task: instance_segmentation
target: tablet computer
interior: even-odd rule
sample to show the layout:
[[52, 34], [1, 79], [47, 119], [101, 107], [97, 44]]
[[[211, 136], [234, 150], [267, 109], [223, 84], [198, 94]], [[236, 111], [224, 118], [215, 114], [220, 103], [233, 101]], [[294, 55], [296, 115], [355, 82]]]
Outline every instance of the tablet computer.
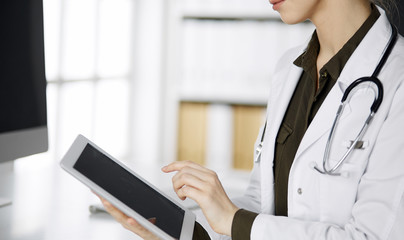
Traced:
[[[168, 196], [149, 183], [122, 163], [118, 161], [82, 135], [79, 135], [74, 142], [61, 161], [61, 167], [86, 185], [92, 190], [104, 198], [127, 215], [133, 218], [150, 231], [162, 239], [176, 239], [183, 240], [192, 238], [195, 221], [195, 215], [189, 210], [177, 203]], [[147, 220], [151, 218], [157, 218], [154, 224]]]

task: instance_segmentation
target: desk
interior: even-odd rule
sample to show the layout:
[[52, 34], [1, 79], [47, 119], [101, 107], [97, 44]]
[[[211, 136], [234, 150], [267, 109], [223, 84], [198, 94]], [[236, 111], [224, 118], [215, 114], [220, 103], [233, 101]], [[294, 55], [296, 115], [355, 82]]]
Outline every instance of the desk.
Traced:
[[[30, 157], [14, 161], [14, 170], [0, 174], [0, 196], [12, 199], [12, 204], [0, 208], [0, 240], [101, 240], [106, 239], [123, 240], [140, 239], [116, 222], [106, 213], [91, 214], [88, 209], [91, 204], [99, 203], [98, 199], [92, 194], [88, 188], [60, 168], [58, 161], [46, 158], [42, 159]], [[239, 196], [248, 183], [248, 173], [238, 172], [234, 174], [227, 175], [222, 179], [224, 188], [230, 191], [229, 196]], [[140, 171], [143, 177], [171, 195], [171, 175], [160, 173], [159, 168], [150, 168]], [[192, 207], [194, 203], [190, 200], [183, 204]]]

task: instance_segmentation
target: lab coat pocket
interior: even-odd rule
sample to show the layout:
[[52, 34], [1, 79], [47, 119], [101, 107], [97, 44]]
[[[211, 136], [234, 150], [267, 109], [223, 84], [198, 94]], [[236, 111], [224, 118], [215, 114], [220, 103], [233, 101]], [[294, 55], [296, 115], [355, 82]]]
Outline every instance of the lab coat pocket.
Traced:
[[352, 208], [355, 202], [359, 183], [363, 170], [360, 164], [344, 163], [339, 169], [340, 176], [335, 176], [324, 174], [319, 174], [320, 186], [320, 193], [321, 221], [331, 222], [340, 226], [342, 226], [348, 221], [351, 216]]
[[337, 166], [342, 159], [346, 157], [342, 163], [339, 168], [337, 168], [336, 172], [349, 173], [349, 171], [341, 171], [341, 167], [346, 164], [354, 166], [357, 165], [358, 168], [362, 167], [366, 164], [364, 156], [369, 152], [367, 150], [370, 144], [369, 140], [365, 139], [357, 141], [353, 148], [348, 154], [348, 152], [351, 147], [354, 143], [355, 137], [350, 138], [346, 138], [342, 140], [335, 141], [334, 146], [330, 151], [330, 155], [327, 159], [326, 166], [328, 170], [329, 170]]
[[280, 144], [284, 144], [289, 136], [292, 134], [293, 130], [287, 123], [283, 123], [279, 131], [276, 141]]
[[283, 123], [281, 126], [276, 139], [277, 144], [276, 148], [277, 154], [281, 159], [284, 153], [285, 147], [284, 145], [289, 137], [293, 132], [293, 130], [287, 123]]

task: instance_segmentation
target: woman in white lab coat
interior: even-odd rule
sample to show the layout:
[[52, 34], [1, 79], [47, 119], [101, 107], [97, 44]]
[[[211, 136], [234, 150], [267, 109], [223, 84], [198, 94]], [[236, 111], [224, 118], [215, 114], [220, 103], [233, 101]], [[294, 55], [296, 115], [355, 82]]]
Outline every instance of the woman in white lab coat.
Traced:
[[[404, 239], [404, 54], [404, 39], [400, 36], [378, 77], [382, 82], [384, 90], [384, 100], [360, 143], [337, 170], [340, 176], [333, 176], [321, 173], [315, 169], [323, 170], [323, 156], [329, 134], [344, 91], [356, 79], [371, 75], [378, 64], [392, 35], [392, 28], [383, 10], [376, 8], [380, 15], [369, 26], [344, 63], [334, 84], [329, 88], [309, 122], [293, 155], [293, 162], [288, 170], [286, 192], [286, 214], [277, 214], [277, 188], [275, 166], [278, 144], [288, 138], [293, 129], [286, 130], [286, 135], [282, 134], [283, 124], [306, 70], [296, 63], [298, 57], [303, 56], [309, 43], [289, 51], [279, 60], [272, 80], [268, 105], [266, 127], [261, 127], [256, 146], [264, 139], [261, 154], [254, 164], [249, 187], [244, 197], [232, 200], [227, 197], [215, 173], [192, 162], [175, 162], [163, 168], [164, 172], [178, 171], [173, 178], [173, 187], [181, 199], [192, 198], [198, 203], [209, 225], [204, 226], [212, 237], [218, 237], [211, 231], [237, 239], [387, 239], [395, 240]], [[314, 37], [318, 43], [315, 65], [316, 92], [321, 87], [322, 68], [335, 57], [369, 20], [375, 7], [367, 0], [270, 0], [275, 10], [279, 12], [283, 21], [291, 25], [309, 19], [317, 27]], [[357, 87], [343, 113], [333, 139], [331, 151], [326, 166], [331, 168], [339, 161], [363, 125], [375, 94], [367, 87]], [[147, 239], [153, 238], [145, 229], [103, 200], [107, 210], [127, 228]], [[240, 232], [249, 234], [246, 238], [236, 235]]]

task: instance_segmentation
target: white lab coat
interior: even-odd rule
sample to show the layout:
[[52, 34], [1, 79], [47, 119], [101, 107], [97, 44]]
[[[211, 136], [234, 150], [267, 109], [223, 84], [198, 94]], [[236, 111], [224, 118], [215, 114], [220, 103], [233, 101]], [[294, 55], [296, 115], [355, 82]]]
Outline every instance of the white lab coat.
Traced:
[[[383, 102], [364, 137], [364, 149], [356, 149], [341, 167], [342, 176], [329, 176], [318, 173], [313, 167], [317, 165], [322, 169], [323, 154], [328, 136], [344, 91], [348, 85], [358, 78], [372, 74], [382, 55], [391, 35], [391, 28], [384, 11], [379, 8], [381, 15], [347, 62], [337, 82], [329, 93], [304, 136], [299, 147], [293, 164], [290, 171], [288, 194], [288, 217], [274, 216], [273, 162], [275, 141], [291, 97], [303, 70], [292, 63], [304, 50], [307, 44], [289, 51], [279, 61], [271, 84], [267, 115], [268, 123], [260, 162], [254, 164], [250, 184], [244, 197], [233, 200], [239, 206], [259, 213], [252, 226], [251, 239], [291, 240], [302, 239], [312, 240], [317, 239], [379, 239], [400, 240], [404, 238], [404, 39], [400, 36], [379, 77], [383, 84], [385, 92]], [[370, 89], [362, 86], [353, 96], [342, 116], [334, 137], [330, 159], [330, 166], [334, 165], [341, 157], [362, 126], [368, 114], [374, 95]]]

